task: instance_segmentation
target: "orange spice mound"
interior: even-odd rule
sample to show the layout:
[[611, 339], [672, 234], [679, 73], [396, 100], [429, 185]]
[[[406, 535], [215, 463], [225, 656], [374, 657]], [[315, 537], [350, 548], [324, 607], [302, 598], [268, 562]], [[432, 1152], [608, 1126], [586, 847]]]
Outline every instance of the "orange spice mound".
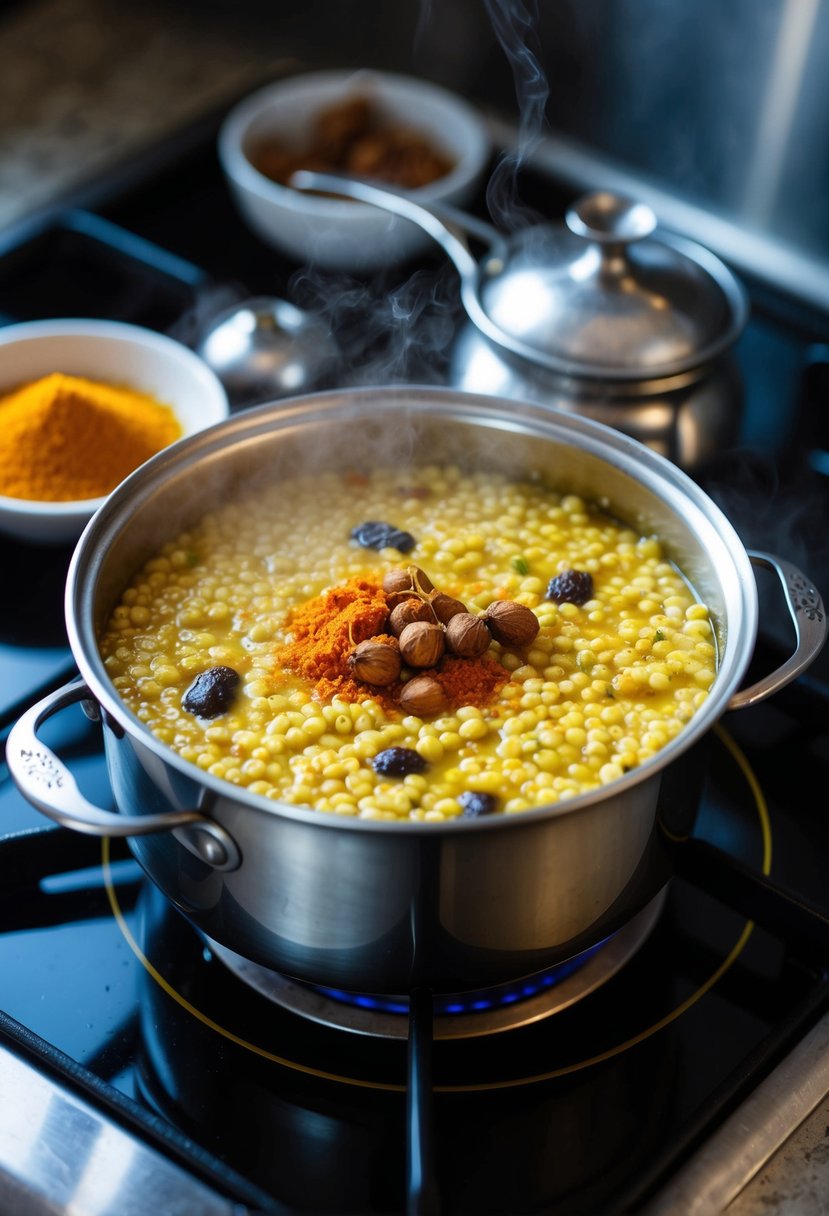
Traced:
[[182, 435], [182, 427], [171, 407], [142, 392], [127, 387], [56, 372], [20, 386], [0, 398], [0, 495], [36, 501], [65, 501], [91, 499], [107, 495], [138, 466]]
[[451, 706], [456, 709], [466, 705], [482, 706], [488, 703], [499, 689], [509, 679], [510, 673], [491, 656], [485, 654], [477, 659], [469, 659], [449, 656], [444, 658], [436, 676], [444, 691]]
[[358, 576], [298, 606], [287, 616], [286, 623], [294, 639], [277, 650], [275, 656], [277, 666], [288, 669], [312, 682], [321, 700], [328, 701], [336, 694], [350, 701], [361, 700], [378, 692], [351, 676], [348, 658], [357, 644], [381, 633], [385, 627], [389, 613], [385, 595], [380, 585]]
[[[349, 657], [357, 644], [370, 638], [393, 645], [393, 638], [383, 633], [389, 617], [388, 603], [382, 587], [366, 578], [356, 577], [308, 601], [291, 612], [285, 622], [293, 637], [292, 641], [278, 648], [274, 656], [276, 665], [310, 680], [320, 701], [327, 703], [337, 696], [347, 701], [360, 701], [370, 696], [389, 713], [398, 711], [402, 680], [381, 688], [355, 679], [351, 673]], [[439, 681], [452, 709], [467, 705], [481, 706], [490, 702], [498, 690], [509, 678], [509, 672], [490, 656], [468, 659], [446, 655], [437, 670], [428, 671]]]

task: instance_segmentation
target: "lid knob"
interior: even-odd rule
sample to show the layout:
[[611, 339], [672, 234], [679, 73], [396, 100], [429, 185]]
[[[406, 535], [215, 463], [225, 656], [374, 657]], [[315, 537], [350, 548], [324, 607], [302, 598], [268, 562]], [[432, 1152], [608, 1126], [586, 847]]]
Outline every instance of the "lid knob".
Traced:
[[582, 197], [568, 209], [565, 217], [567, 226], [574, 234], [602, 244], [625, 244], [641, 240], [651, 235], [657, 226], [656, 216], [648, 205], [607, 191], [599, 191]]

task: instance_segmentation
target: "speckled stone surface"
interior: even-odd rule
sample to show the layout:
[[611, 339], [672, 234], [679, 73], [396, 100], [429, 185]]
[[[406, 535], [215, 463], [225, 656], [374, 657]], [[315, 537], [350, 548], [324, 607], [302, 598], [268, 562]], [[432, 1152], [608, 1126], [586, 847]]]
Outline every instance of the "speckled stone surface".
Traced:
[[248, 84], [285, 70], [270, 42], [200, 21], [188, 9], [114, 3], [109, 0], [36, 0], [0, 15], [0, 228], [50, 204], [74, 188], [244, 91]]
[[829, 1211], [829, 1101], [825, 1101], [814, 1112], [727, 1208], [727, 1216], [826, 1216]]

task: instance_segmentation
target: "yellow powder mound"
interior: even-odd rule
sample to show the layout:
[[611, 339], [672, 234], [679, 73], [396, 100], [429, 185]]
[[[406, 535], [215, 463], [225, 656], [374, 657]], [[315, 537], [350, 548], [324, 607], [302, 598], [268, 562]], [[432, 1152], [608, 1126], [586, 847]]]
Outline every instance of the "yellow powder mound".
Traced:
[[182, 428], [172, 409], [146, 394], [122, 387], [56, 372], [22, 386], [0, 398], [0, 494], [34, 501], [69, 501], [100, 497], [112, 491], [125, 477], [146, 460], [182, 435]]

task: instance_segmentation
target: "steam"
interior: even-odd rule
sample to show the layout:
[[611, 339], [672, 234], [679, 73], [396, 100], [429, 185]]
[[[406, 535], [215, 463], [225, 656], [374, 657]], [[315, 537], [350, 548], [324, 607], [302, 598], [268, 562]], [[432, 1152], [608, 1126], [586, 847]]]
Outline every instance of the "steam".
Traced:
[[484, 0], [493, 30], [510, 64], [519, 111], [518, 136], [514, 149], [501, 153], [487, 187], [486, 200], [491, 217], [497, 226], [507, 230], [514, 230], [536, 220], [536, 214], [520, 202], [518, 190], [518, 173], [542, 136], [546, 126], [546, 106], [549, 96], [548, 82], [540, 63], [537, 32], [538, 20], [538, 0]]
[[[338, 387], [354, 387], [413, 383], [431, 385], [446, 384], [450, 348], [463, 315], [455, 269], [436, 255], [428, 267], [415, 270], [406, 280], [389, 287], [388, 274], [370, 282], [305, 267], [293, 274], [284, 293], [288, 301], [321, 319], [337, 342], [342, 357], [334, 375]], [[519, 113], [515, 146], [500, 155], [486, 188], [486, 204], [495, 227], [508, 232], [536, 224], [540, 217], [519, 199], [519, 172], [546, 128], [545, 108], [550, 93], [538, 52], [539, 0], [483, 0], [490, 25], [511, 69]], [[193, 348], [220, 313], [249, 294], [234, 285], [205, 288], [186, 315], [170, 330], [171, 335]], [[425, 43], [433, 15], [432, 0], [421, 0], [415, 46]]]
[[296, 273], [290, 283], [291, 297], [299, 306], [321, 317], [337, 340], [343, 358], [337, 381], [344, 387], [400, 383], [445, 384], [445, 363], [457, 320], [457, 285], [448, 269], [424, 269], [415, 270], [409, 278], [385, 291], [382, 286], [305, 269]]
[[[403, 383], [445, 384], [448, 351], [462, 313], [455, 271], [447, 266], [444, 270], [420, 269], [385, 294], [364, 283], [318, 275], [308, 269], [298, 272], [291, 281], [292, 298], [300, 306], [323, 317], [347, 358], [338, 379], [345, 386]], [[538, 51], [538, 0], [483, 0], [492, 30], [511, 67], [519, 114], [517, 140], [513, 148], [500, 155], [486, 188], [486, 205], [495, 226], [508, 232], [537, 223], [539, 216], [519, 199], [519, 173], [545, 131], [549, 89]], [[432, 11], [430, 0], [422, 0], [415, 44], [424, 42]]]

